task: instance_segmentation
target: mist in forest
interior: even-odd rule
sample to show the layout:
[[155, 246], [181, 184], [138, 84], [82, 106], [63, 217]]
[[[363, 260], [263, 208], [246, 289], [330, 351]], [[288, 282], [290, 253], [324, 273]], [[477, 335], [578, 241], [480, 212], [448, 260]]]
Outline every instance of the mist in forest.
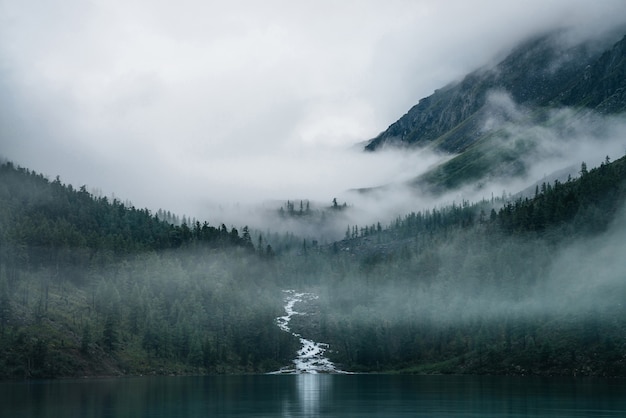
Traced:
[[[438, 350], [442, 343], [447, 347], [464, 346], [465, 353], [475, 349], [481, 335], [489, 335], [494, 346], [503, 347], [511, 342], [519, 347], [529, 341], [537, 342], [537, 346], [571, 346], [574, 351], [587, 349], [598, 341], [619, 341], [623, 321], [626, 272], [622, 255], [626, 249], [623, 238], [626, 233], [626, 208], [622, 208], [606, 232], [596, 236], [567, 239], [556, 247], [545, 238], [515, 236], [507, 237], [465, 231], [420, 250], [410, 248], [392, 257], [382, 257], [378, 264], [363, 263], [349, 272], [322, 271], [318, 286], [309, 287], [320, 295], [320, 314], [337, 349], [351, 347], [349, 357], [365, 346], [350, 346], [366, 340], [384, 347], [377, 355], [389, 350], [399, 356], [414, 343], [424, 350]], [[352, 333], [366, 334], [357, 338]]]
[[[251, 193], [247, 199], [235, 204], [207, 203], [203, 212], [209, 215], [209, 219], [240, 227], [246, 224], [260, 231], [287, 232], [325, 242], [342, 239], [348, 226], [368, 226], [379, 223], [385, 227], [404, 214], [455, 204], [500, 198], [509, 199], [521, 192], [533, 196], [536, 185], [557, 179], [562, 182], [579, 176], [581, 164], [585, 162], [590, 168], [620, 157], [626, 152], [623, 141], [626, 131], [626, 122], [621, 117], [601, 115], [592, 111], [557, 108], [548, 111], [542, 122], [537, 122], [527, 116], [530, 110], [516, 104], [506, 92], [498, 91], [490, 95], [484, 124], [496, 137], [492, 144], [507, 152], [515, 152], [516, 148], [522, 147], [527, 150], [520, 155], [518, 166], [523, 166], [522, 172], [495, 171], [479, 181], [463, 185], [458, 189], [435, 194], [415, 186], [412, 181], [433, 168], [451, 159], [454, 155], [437, 153], [427, 149], [388, 148], [376, 153], [364, 153], [357, 147], [328, 153], [313, 150], [307, 155], [311, 165], [301, 165], [301, 160], [288, 160], [283, 164], [267, 164], [257, 161], [259, 171], [273, 187], [285, 182], [284, 195], [276, 194], [275, 199], [258, 202], [265, 193], [261, 189]], [[317, 214], [311, 217], [279, 217], [281, 207], [285, 209], [288, 201], [294, 205], [295, 212], [299, 212], [301, 203]], [[333, 211], [332, 206], [335, 199], [345, 210]], [[261, 167], [275, 167], [266, 170]]]

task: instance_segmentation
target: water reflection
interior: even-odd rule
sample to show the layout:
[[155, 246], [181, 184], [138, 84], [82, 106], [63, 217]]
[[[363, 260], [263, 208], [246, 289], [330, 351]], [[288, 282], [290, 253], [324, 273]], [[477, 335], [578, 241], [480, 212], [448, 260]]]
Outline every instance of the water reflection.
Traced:
[[[327, 400], [328, 396], [332, 389], [332, 378], [327, 375], [305, 374], [296, 375], [296, 385], [299, 404], [302, 415], [306, 417], [318, 416], [320, 412], [320, 407], [321, 401]], [[287, 417], [292, 415], [283, 415]]]
[[330, 396], [333, 382], [331, 375], [309, 374], [295, 374], [297, 375], [285, 376], [280, 380], [281, 384], [281, 389], [283, 393], [282, 411], [281, 415], [284, 417], [311, 417], [322, 416], [324, 407], [332, 403]]
[[291, 375], [216, 376], [200, 377], [166, 377], [0, 383], [0, 417], [79, 417], [83, 418], [132, 417], [177, 417], [181, 418], [220, 417], [338, 417], [348, 416], [371, 417], [412, 417], [417, 416], [440, 417], [626, 417], [626, 381], [593, 379], [552, 379], [473, 376], [408, 376], [300, 374]]

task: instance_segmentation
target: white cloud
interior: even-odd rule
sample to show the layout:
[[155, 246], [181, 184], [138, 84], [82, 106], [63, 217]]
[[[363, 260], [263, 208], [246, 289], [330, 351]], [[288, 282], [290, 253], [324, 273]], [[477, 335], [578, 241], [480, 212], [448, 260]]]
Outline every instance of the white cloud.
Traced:
[[489, 1], [307, 1], [229, 2], [117, 0], [84, 2], [79, 0], [19, 1], [0, 0], [0, 153], [18, 163], [78, 185], [85, 183], [152, 209], [161, 207], [203, 218], [205, 201], [236, 202], [247, 196], [251, 199], [291, 198], [295, 193], [304, 198], [325, 199], [347, 188], [370, 186], [413, 172], [387, 156], [358, 156], [336, 151], [376, 135], [432, 90], [478, 67], [533, 31], [568, 24], [588, 33], [626, 20], [626, 3], [615, 0], [594, 4], [580, 0], [513, 2]]

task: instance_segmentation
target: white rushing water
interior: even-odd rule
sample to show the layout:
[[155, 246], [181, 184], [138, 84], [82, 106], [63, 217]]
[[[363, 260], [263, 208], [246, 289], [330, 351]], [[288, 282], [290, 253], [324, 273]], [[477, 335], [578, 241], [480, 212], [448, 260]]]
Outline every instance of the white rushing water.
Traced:
[[337, 368], [324, 354], [328, 349], [328, 344], [314, 341], [304, 338], [299, 334], [292, 331], [289, 324], [294, 315], [306, 315], [306, 313], [296, 311], [294, 307], [297, 303], [305, 301], [315, 300], [319, 297], [313, 293], [301, 292], [297, 292], [293, 290], [285, 290], [285, 315], [276, 318], [277, 325], [280, 329], [293, 335], [299, 338], [302, 348], [297, 351], [297, 355], [293, 362], [293, 367], [285, 367], [272, 374], [294, 374], [307, 373], [311, 374], [324, 373], [348, 373]]

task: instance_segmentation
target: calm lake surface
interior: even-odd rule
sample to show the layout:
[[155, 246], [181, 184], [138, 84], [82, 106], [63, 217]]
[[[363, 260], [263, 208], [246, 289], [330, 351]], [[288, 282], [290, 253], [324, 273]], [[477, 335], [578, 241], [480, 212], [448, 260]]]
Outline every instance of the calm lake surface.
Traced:
[[211, 376], [207, 377], [152, 377], [0, 383], [0, 416], [5, 417], [134, 417], [351, 417], [626, 417], [626, 380], [444, 376], [333, 375], [294, 375]]

